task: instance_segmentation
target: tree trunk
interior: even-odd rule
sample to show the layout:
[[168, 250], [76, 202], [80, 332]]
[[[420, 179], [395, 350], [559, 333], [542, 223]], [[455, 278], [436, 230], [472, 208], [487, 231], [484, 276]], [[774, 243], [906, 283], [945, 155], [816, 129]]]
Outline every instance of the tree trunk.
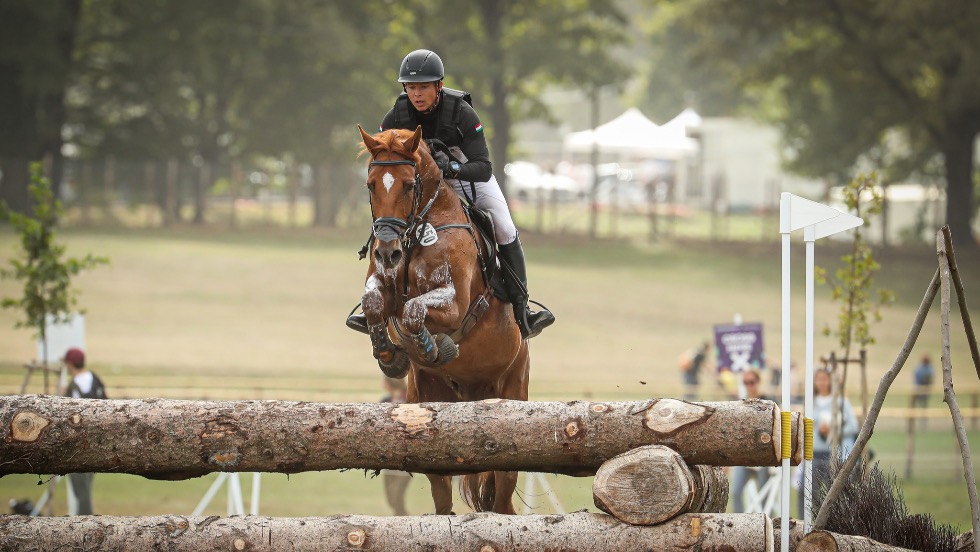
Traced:
[[684, 513], [695, 512], [721, 513], [725, 511], [728, 500], [728, 480], [721, 468], [705, 466], [688, 466], [676, 451], [660, 445], [652, 445], [637, 448], [622, 454], [604, 463], [597, 472], [593, 484], [593, 498], [597, 507], [624, 522], [634, 525], [652, 525], [661, 523]]
[[833, 552], [910, 552], [910, 549], [883, 544], [865, 537], [838, 534], [827, 531], [815, 531], [806, 535], [800, 542], [796, 548], [797, 552], [816, 552], [820, 551]]
[[[780, 413], [774, 402], [759, 400], [692, 403], [671, 399], [602, 403], [575, 401], [570, 403], [509, 401], [500, 399], [459, 403], [387, 404], [334, 404], [276, 401], [190, 401], [157, 399], [133, 400], [92, 400], [30, 395], [0, 396], [0, 474], [29, 473], [116, 472], [163, 479], [183, 479], [215, 472], [297, 472], [342, 469], [393, 469], [414, 472], [452, 474], [505, 470], [591, 475], [608, 459], [639, 446], [659, 443], [678, 451], [688, 464], [770, 466], [779, 465]], [[798, 462], [803, 445], [798, 415], [794, 424], [794, 458]]]
[[950, 128], [960, 127], [961, 133], [951, 129], [951, 136], [942, 144], [947, 186], [946, 211], [946, 222], [952, 232], [953, 241], [956, 248], [971, 255], [977, 251], [978, 245], [973, 233], [971, 222], [974, 211], [974, 183], [973, 179], [974, 161], [974, 143], [977, 133], [971, 129], [962, 128], [966, 122], [955, 121]]
[[355, 515], [341, 515], [322, 518], [280, 518], [255, 516], [211, 517], [158, 516], [154, 517], [81, 516], [61, 517], [0, 516], [0, 549], [26, 552], [67, 549], [196, 551], [201, 550], [228, 550], [325, 551], [358, 550], [393, 551], [398, 550], [508, 552], [552, 550], [571, 551], [621, 551], [647, 550], [670, 551], [710, 550], [773, 551], [773, 532], [771, 520], [763, 514], [688, 514], [658, 526], [630, 526], [604, 514], [579, 512], [570, 514], [510, 516], [490, 513], [449, 516], [378, 517]]
[[504, 195], [509, 198], [507, 186], [507, 176], [504, 170], [507, 159], [507, 147], [510, 142], [511, 118], [506, 101], [507, 93], [506, 51], [503, 46], [503, 31], [505, 24], [503, 19], [508, 8], [499, 0], [481, 0], [479, 4], [488, 51], [485, 57], [487, 64], [485, 74], [489, 75], [490, 91], [490, 119], [492, 123], [492, 132], [488, 140], [494, 173]]

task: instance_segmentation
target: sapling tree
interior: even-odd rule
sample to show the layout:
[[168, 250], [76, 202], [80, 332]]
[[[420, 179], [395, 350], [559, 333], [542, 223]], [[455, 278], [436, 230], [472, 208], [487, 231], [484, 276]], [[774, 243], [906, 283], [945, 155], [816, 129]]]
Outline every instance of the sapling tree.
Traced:
[[[824, 268], [816, 268], [817, 280], [831, 286], [833, 300], [841, 303], [836, 330], [826, 326], [823, 331], [824, 335], [835, 336], [843, 352], [842, 362], [845, 382], [849, 363], [866, 358], [866, 347], [876, 342], [870, 330], [872, 321], [877, 322], [881, 320], [880, 308], [894, 301], [893, 292], [883, 289], [874, 290], [874, 276], [881, 267], [873, 255], [872, 249], [864, 237], [863, 229], [868, 227], [869, 217], [880, 213], [884, 199], [877, 185], [878, 177], [875, 172], [868, 175], [860, 174], [843, 188], [843, 201], [849, 212], [865, 220], [865, 225], [854, 230], [850, 251], [841, 257], [842, 262], [831, 277]], [[861, 361], [862, 393], [863, 412], [867, 412], [868, 406], [866, 363]], [[854, 346], [860, 350], [859, 359], [851, 359]], [[831, 441], [835, 444], [839, 437], [836, 431], [831, 432], [836, 436]], [[844, 395], [843, 383], [839, 392]], [[837, 427], [837, 416], [832, 427]]]
[[[43, 175], [41, 163], [32, 163], [30, 169], [31, 181], [28, 189], [33, 202], [30, 213], [22, 213], [11, 210], [4, 202], [0, 202], [0, 220], [7, 220], [20, 236], [20, 250], [9, 262], [9, 266], [0, 268], [0, 278], [16, 280], [22, 284], [21, 297], [3, 297], [0, 306], [5, 309], [19, 310], [22, 317], [14, 323], [16, 328], [31, 328], [42, 345], [42, 366], [47, 367], [48, 361], [47, 338], [47, 322], [49, 318], [57, 322], [66, 322], [77, 305], [77, 292], [71, 288], [71, 279], [84, 270], [108, 263], [108, 259], [89, 254], [81, 258], [64, 257], [66, 247], [55, 242], [55, 231], [58, 221], [64, 214], [63, 207], [52, 191], [50, 181]], [[45, 393], [48, 388], [47, 370], [45, 368]]]

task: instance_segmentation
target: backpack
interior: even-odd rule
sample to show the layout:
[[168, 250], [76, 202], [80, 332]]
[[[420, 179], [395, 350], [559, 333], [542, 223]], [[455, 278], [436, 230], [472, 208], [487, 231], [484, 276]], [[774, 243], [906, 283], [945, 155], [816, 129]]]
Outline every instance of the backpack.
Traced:
[[68, 387], [67, 396], [74, 396], [74, 392], [78, 391], [80, 398], [91, 399], [106, 399], [107, 397], [104, 384], [96, 374], [92, 373], [93, 377], [93, 382], [90, 390], [86, 393], [82, 393], [77, 384], [73, 380]]

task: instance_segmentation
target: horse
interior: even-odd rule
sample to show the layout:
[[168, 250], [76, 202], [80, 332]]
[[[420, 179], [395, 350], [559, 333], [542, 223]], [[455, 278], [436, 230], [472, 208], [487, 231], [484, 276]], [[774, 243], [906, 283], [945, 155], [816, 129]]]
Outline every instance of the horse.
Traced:
[[[521, 335], [509, 303], [496, 296], [480, 264], [493, 257], [490, 246], [479, 236], [459, 196], [444, 179], [418, 126], [415, 131], [390, 129], [371, 136], [358, 125], [364, 145], [362, 152], [371, 154], [366, 181], [372, 216], [372, 235], [368, 247], [370, 261], [361, 302], [374, 354], [383, 373], [392, 378], [406, 377], [408, 403], [474, 401], [494, 398], [527, 400], [530, 357], [527, 342]], [[463, 498], [473, 510], [515, 514], [512, 499], [517, 483], [518, 472], [496, 471], [465, 475], [460, 486]], [[436, 514], [453, 514], [452, 476], [428, 474]]]

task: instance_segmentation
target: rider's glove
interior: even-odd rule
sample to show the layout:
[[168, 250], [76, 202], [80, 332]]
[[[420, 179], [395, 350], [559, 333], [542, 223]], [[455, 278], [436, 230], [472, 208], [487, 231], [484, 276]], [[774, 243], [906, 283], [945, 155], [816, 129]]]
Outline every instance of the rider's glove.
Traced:
[[450, 158], [445, 152], [437, 151], [432, 155], [437, 165], [445, 176], [451, 176], [452, 172], [450, 168]]

